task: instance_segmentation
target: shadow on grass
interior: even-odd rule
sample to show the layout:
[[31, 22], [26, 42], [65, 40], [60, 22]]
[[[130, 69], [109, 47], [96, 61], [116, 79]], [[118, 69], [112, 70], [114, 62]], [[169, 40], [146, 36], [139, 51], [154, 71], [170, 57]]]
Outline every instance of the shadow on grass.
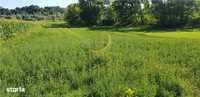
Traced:
[[69, 26], [65, 23], [50, 23], [52, 24], [48, 24], [47, 28], [68, 28]]
[[70, 26], [66, 23], [50, 23], [50, 25], [49, 23], [47, 27], [46, 25], [46, 28], [83, 28], [83, 26]]
[[[100, 26], [86, 27], [90, 29], [89, 30], [95, 31], [110, 32], [120, 32], [124, 33], [133, 32], [144, 32], [148, 33], [159, 32], [200, 32], [200, 28], [198, 27], [180, 27], [168, 28], [162, 27], [155, 25], [146, 25], [142, 26], [136, 26], [130, 27], [114, 26]], [[52, 22], [54, 23], [49, 23], [47, 27], [48, 28], [81, 28], [86, 26], [69, 26], [67, 23], [63, 22]]]
[[102, 31], [117, 32], [121, 32], [125, 33], [132, 32], [144, 32], [148, 33], [157, 32], [191, 32], [200, 31], [200, 29], [199, 28], [185, 27], [180, 28], [182, 27], [176, 28], [165, 28], [152, 25], [150, 26], [144, 26], [128, 27], [121, 27], [107, 26], [95, 27], [91, 27], [88, 29], [95, 31]]

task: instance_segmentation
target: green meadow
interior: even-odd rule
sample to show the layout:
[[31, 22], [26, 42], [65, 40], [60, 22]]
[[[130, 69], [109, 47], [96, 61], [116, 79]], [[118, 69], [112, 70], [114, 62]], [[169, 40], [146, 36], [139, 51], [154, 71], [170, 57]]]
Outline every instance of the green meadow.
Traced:
[[[0, 97], [200, 97], [200, 29], [166, 29], [166, 30], [148, 27], [117, 27], [103, 27], [81, 28], [69, 28], [60, 25], [63, 23], [25, 22], [21, 23], [16, 21], [14, 25], [22, 25], [22, 26], [10, 26], [8, 22], [4, 21], [3, 23], [8, 25], [3, 27], [1, 22], [0, 34], [1, 32], [0, 49]], [[25, 88], [25, 92], [9, 93], [5, 90], [10, 87], [21, 87]], [[16, 31], [11, 31], [9, 30], [16, 27]], [[27, 24], [25, 31], [23, 25]]]

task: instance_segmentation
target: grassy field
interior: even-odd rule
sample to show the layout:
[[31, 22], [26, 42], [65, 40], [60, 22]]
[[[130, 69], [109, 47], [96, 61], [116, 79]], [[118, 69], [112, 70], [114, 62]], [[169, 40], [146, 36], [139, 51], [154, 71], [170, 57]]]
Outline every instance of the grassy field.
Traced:
[[[200, 97], [200, 30], [161, 30], [132, 28], [65, 28], [57, 23], [53, 26], [38, 27], [28, 32], [28, 34], [23, 34], [24, 32], [6, 41], [0, 39], [0, 97]], [[7, 93], [5, 89], [9, 87], [23, 87], [26, 89], [26, 93]], [[41, 23], [36, 24], [34, 25], [41, 25]]]

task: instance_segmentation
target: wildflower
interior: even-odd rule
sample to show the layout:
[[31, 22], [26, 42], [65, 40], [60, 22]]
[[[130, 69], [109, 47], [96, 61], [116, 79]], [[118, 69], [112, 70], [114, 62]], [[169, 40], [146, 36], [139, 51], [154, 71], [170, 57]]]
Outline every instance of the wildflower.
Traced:
[[128, 88], [125, 92], [125, 97], [133, 97], [133, 96], [135, 92], [135, 91], [130, 88]]

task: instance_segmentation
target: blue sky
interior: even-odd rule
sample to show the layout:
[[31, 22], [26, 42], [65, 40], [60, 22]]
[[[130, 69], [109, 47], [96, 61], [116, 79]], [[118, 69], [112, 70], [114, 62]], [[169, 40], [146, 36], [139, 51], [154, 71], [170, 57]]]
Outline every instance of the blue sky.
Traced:
[[37, 5], [41, 7], [48, 6], [58, 6], [65, 7], [70, 4], [73, 3], [78, 2], [78, 0], [0, 0], [0, 6], [6, 8], [12, 9], [17, 7], [28, 6], [34, 4], [32, 5]]

